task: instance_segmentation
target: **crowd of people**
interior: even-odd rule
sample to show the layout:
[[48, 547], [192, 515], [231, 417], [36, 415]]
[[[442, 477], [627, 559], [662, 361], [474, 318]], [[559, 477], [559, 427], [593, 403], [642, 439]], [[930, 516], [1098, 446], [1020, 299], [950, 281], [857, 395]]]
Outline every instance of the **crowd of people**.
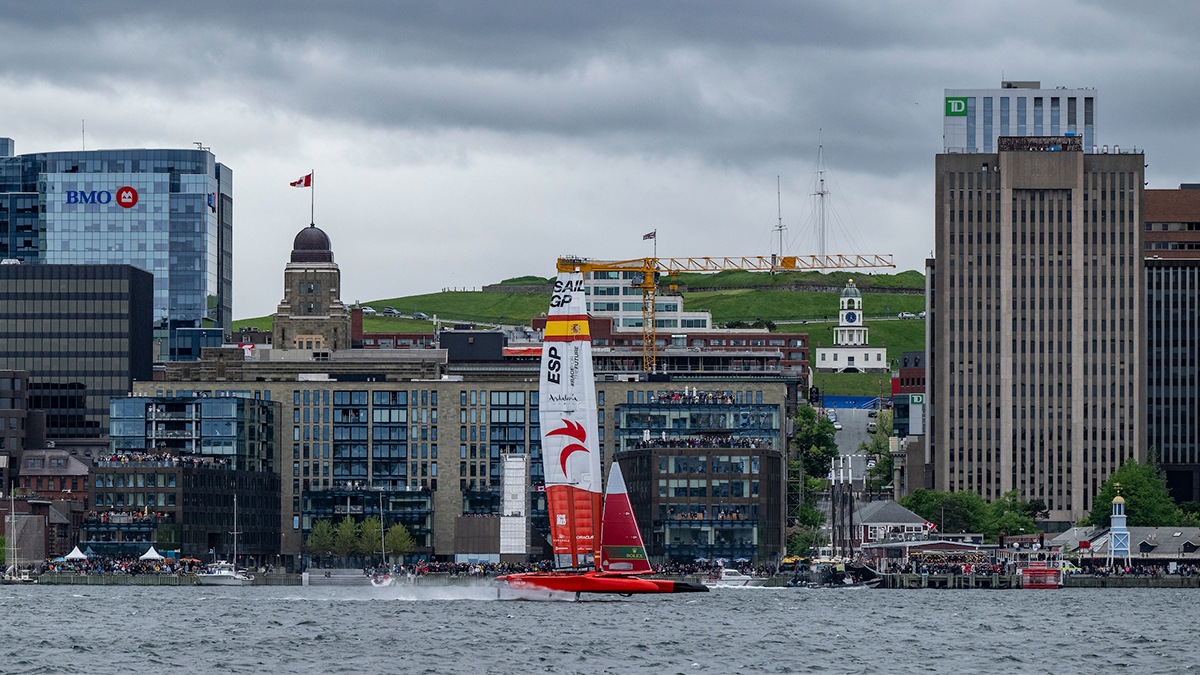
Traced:
[[770, 449], [772, 446], [770, 441], [766, 439], [707, 435], [694, 438], [662, 438], [639, 441], [634, 444], [634, 449], [655, 448], [758, 448]]
[[87, 513], [85, 523], [152, 524], [156, 523], [168, 514], [156, 512], [102, 511], [98, 512], [93, 510]]
[[73, 560], [56, 562], [48, 561], [41, 563], [37, 570], [39, 574], [44, 573], [76, 574], [81, 575], [110, 575], [181, 574], [192, 573], [204, 567], [199, 560], [192, 559], [178, 560], [173, 559], [155, 560], [142, 560], [134, 556], [98, 556], [94, 555], [84, 560]]
[[135, 463], [149, 463], [171, 467], [188, 467], [221, 468], [227, 467], [230, 463], [228, 459], [221, 458], [194, 456], [184, 456], [163, 452], [144, 453], [140, 452], [126, 452], [96, 457], [96, 465], [101, 467], [117, 466]]
[[693, 391], [689, 392], [673, 392], [656, 395], [651, 402], [661, 404], [716, 404], [733, 405], [737, 399], [729, 392], [704, 392]]

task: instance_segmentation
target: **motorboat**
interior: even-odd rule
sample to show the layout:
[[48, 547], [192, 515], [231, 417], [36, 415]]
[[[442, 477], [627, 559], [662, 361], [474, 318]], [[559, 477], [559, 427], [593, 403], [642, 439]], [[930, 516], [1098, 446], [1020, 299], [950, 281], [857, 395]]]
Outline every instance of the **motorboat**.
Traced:
[[708, 576], [703, 579], [703, 583], [707, 586], [712, 587], [755, 587], [764, 585], [768, 579], [761, 577], [756, 577], [745, 574], [733, 568], [720, 567], [719, 570]]
[[199, 585], [214, 586], [233, 586], [250, 585], [254, 577], [236, 569], [234, 565], [226, 561], [220, 561], [207, 565], [206, 570], [195, 575], [196, 581]]

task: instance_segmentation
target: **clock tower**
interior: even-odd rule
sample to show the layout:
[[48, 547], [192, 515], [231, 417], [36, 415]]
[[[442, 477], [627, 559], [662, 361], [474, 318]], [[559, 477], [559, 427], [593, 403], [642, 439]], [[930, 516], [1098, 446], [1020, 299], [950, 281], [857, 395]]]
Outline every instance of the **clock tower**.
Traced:
[[847, 286], [841, 291], [840, 304], [839, 326], [835, 329], [834, 345], [868, 345], [867, 329], [862, 322], [862, 298], [861, 293], [856, 287], [853, 280], [849, 280]]

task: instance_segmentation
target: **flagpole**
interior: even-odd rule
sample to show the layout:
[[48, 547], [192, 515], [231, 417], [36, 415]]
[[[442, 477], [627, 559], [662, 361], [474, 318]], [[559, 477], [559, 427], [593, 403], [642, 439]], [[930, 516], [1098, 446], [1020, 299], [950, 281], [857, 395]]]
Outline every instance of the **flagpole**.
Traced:
[[315, 225], [315, 170], [310, 170], [310, 225]]

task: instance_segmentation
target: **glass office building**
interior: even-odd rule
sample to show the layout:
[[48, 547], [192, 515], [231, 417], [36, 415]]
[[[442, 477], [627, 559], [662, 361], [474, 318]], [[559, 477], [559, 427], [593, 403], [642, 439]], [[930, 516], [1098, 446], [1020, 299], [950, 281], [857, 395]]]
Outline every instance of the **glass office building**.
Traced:
[[161, 345], [161, 359], [195, 358], [191, 345], [173, 344], [177, 328], [230, 327], [232, 314], [232, 171], [206, 149], [77, 151], [15, 155], [11, 139], [0, 139], [0, 258], [15, 258], [31, 264], [129, 264], [154, 274], [154, 337]]
[[152, 298], [154, 279], [150, 273], [127, 265], [44, 265], [0, 264], [0, 369], [29, 371], [28, 408], [46, 411], [46, 437], [53, 439], [76, 439], [99, 438], [109, 433], [109, 399], [130, 393], [133, 381], [152, 379]]

